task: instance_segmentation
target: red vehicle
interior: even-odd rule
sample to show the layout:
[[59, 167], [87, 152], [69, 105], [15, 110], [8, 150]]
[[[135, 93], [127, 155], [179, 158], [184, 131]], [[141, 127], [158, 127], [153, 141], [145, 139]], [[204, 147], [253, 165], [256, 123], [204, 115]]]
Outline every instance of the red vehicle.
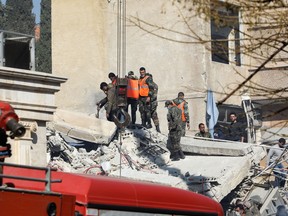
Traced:
[[[167, 215], [222, 216], [224, 215], [221, 205], [215, 201], [205, 196], [188, 191], [161, 185], [128, 180], [103, 176], [97, 176], [51, 171], [52, 180], [40, 182], [34, 180], [40, 178], [45, 179], [45, 172], [27, 167], [13, 167], [8, 164], [4, 169], [4, 173], [3, 184], [11, 185], [19, 191], [28, 191], [28, 197], [24, 200], [10, 198], [11, 204], [8, 208], [4, 204], [6, 197], [0, 194], [1, 215], [55, 215], [68, 216], [72, 215], [77, 216], [133, 216], [158, 216]], [[61, 179], [61, 182], [51, 184], [52, 194], [62, 196], [62, 202], [54, 202], [56, 209], [53, 214], [35, 212], [33, 209], [41, 208], [41, 202], [34, 199], [45, 199], [45, 195], [40, 198], [35, 198], [29, 195], [29, 191], [43, 191], [45, 182], [49, 190], [50, 183], [57, 180], [54, 179]], [[9, 175], [16, 176], [29, 177], [29, 179], [34, 179], [33, 182], [19, 179], [5, 178]], [[18, 207], [22, 212], [29, 211], [29, 214], [13, 214]], [[35, 202], [35, 206], [31, 208], [31, 206], [25, 203], [29, 200]], [[75, 209], [71, 215], [71, 207]], [[74, 203], [70, 203], [74, 196]], [[68, 212], [61, 214], [65, 210]]]

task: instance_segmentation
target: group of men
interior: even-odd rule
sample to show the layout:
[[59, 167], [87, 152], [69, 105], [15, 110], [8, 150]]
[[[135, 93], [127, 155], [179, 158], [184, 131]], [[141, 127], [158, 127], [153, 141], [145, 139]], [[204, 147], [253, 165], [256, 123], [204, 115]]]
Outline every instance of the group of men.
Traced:
[[[140, 77], [135, 76], [133, 71], [130, 71], [126, 77], [127, 79], [127, 89], [126, 93], [127, 99], [127, 106], [124, 107], [126, 112], [128, 112], [128, 107], [130, 104], [131, 114], [131, 126], [133, 127], [136, 122], [136, 115], [137, 107], [139, 106], [142, 127], [152, 128], [152, 124], [151, 121], [153, 121], [157, 131], [160, 132], [160, 126], [157, 112], [158, 100], [157, 102], [158, 89], [158, 85], [154, 82], [152, 74], [146, 72], [146, 68], [142, 67], [139, 70]], [[172, 160], [179, 160], [180, 158], [184, 159], [185, 157], [180, 147], [180, 142], [181, 136], [185, 136], [186, 127], [190, 130], [188, 103], [185, 101], [183, 92], [179, 92], [177, 99], [166, 101], [165, 105], [168, 109], [167, 120], [168, 120], [169, 138], [171, 156]], [[97, 114], [101, 108], [105, 106], [107, 120], [113, 121], [117, 114], [118, 106], [116, 102], [117, 100], [116, 88], [118, 76], [111, 72], [108, 76], [111, 81], [110, 85], [103, 81], [100, 85], [100, 89], [106, 94], [106, 97], [97, 103]], [[99, 117], [99, 113], [95, 116]]]
[[[131, 110], [131, 123], [133, 128], [136, 122], [136, 114], [138, 105], [141, 117], [142, 126], [148, 128], [152, 128], [151, 120], [153, 120], [156, 130], [160, 133], [159, 117], [158, 119], [157, 110], [158, 103], [157, 99], [158, 89], [158, 85], [154, 82], [151, 74], [147, 73], [145, 68], [142, 67], [139, 69], [140, 77], [135, 76], [133, 71], [130, 71], [126, 77], [127, 81], [127, 88], [126, 92], [127, 100], [127, 106], [123, 107], [127, 113], [129, 105]], [[105, 105], [107, 120], [112, 121], [116, 114], [119, 104], [116, 103], [117, 99], [116, 88], [118, 78], [115, 74], [111, 72], [108, 76], [111, 81], [110, 85], [103, 81], [100, 85], [100, 89], [106, 94], [106, 97], [97, 103], [97, 108], [98, 112]]]

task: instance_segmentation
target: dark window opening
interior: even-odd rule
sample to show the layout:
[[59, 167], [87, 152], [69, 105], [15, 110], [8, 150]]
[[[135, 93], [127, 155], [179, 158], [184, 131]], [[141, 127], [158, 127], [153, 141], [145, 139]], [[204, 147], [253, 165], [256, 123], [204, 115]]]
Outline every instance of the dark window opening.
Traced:
[[234, 63], [238, 66], [242, 65], [241, 64], [240, 47], [239, 21], [239, 9], [236, 7], [230, 4], [217, 2], [217, 3], [214, 2], [211, 6], [211, 49], [212, 61], [223, 63], [227, 64]]

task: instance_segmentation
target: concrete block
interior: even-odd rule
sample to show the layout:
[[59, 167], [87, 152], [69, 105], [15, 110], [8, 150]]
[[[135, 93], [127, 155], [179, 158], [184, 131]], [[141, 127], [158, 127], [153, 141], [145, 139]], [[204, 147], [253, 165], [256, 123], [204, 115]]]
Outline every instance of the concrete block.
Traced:
[[213, 139], [204, 139], [187, 136], [183, 137], [181, 137], [181, 141], [180, 143], [183, 151], [195, 154], [206, 155], [213, 155], [234, 156], [243, 156], [248, 154], [251, 152], [253, 152], [252, 145], [247, 143], [236, 142], [219, 140]]
[[[235, 157], [213, 156], [188, 156], [184, 160], [176, 161], [171, 162], [166, 168], [162, 167], [162, 169], [168, 170], [170, 174], [175, 173], [175, 175], [185, 176], [188, 185], [190, 190], [195, 191], [200, 193], [205, 190], [203, 194], [208, 196], [218, 201], [222, 200], [225, 196], [231, 192], [246, 176], [247, 178], [251, 165], [249, 157]], [[199, 182], [195, 182], [196, 179], [203, 179], [203, 183]], [[208, 185], [211, 185], [210, 190], [208, 190]]]
[[[147, 182], [160, 184], [168, 186], [170, 186], [182, 189], [188, 190], [188, 187], [185, 181], [184, 181], [180, 178], [166, 175], [162, 174], [157, 174], [139, 171], [135, 170], [127, 169], [122, 169], [121, 172], [121, 176], [122, 178], [126, 178], [134, 180], [143, 181]], [[120, 177], [120, 170], [118, 170], [114, 172], [109, 175], [112, 176]]]
[[99, 144], [109, 144], [116, 132], [117, 128], [115, 124], [106, 120], [98, 119], [93, 116], [90, 116], [87, 114], [75, 112], [63, 110], [56, 110], [54, 117], [54, 126], [55, 130], [74, 138], [91, 142]]

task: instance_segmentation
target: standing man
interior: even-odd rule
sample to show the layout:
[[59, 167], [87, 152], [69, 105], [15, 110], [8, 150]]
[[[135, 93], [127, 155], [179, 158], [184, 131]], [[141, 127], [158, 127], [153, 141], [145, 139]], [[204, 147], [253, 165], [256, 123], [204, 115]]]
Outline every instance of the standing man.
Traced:
[[199, 130], [199, 132], [194, 135], [197, 137], [212, 138], [212, 137], [210, 133], [205, 131], [205, 127], [204, 123], [200, 123], [198, 126]]
[[182, 130], [181, 125], [181, 115], [182, 113], [180, 109], [176, 106], [174, 106], [172, 101], [168, 100], [165, 103], [165, 107], [169, 108], [168, 109], [167, 117], [169, 134], [168, 138], [170, 142], [170, 146], [167, 148], [169, 149], [171, 153], [171, 157], [172, 161], [176, 161], [182, 159], [186, 158], [185, 157], [180, 145], [181, 135]]
[[181, 136], [185, 136], [186, 126], [186, 124], [189, 131], [190, 127], [189, 114], [188, 104], [185, 100], [184, 98], [184, 94], [183, 92], [179, 92], [177, 98], [173, 100], [173, 104], [179, 108], [180, 108], [182, 112], [181, 117], [181, 122], [182, 132]]
[[266, 161], [267, 166], [268, 166], [273, 163], [276, 163], [273, 165], [273, 172], [275, 175], [275, 180], [274, 187], [284, 187], [285, 185], [286, 174], [282, 172], [284, 172], [284, 167], [282, 163], [281, 164], [282, 158], [282, 157], [286, 151], [287, 148], [285, 148], [286, 141], [284, 138], [280, 138], [277, 145], [272, 146], [272, 147], [269, 151], [269, 152], [267, 156], [267, 163]]
[[143, 67], [142, 66], [139, 70], [140, 74], [139, 85], [139, 109], [141, 116], [142, 126], [148, 128], [152, 128], [151, 121], [151, 97], [153, 93], [153, 81], [152, 77], [148, 74], [146, 73], [146, 69]]
[[132, 125], [135, 125], [136, 121], [136, 114], [138, 102], [139, 97], [139, 93], [138, 78], [139, 77], [135, 76], [133, 71], [129, 71], [128, 74], [127, 79], [128, 77], [127, 95], [127, 106], [125, 110], [127, 113], [128, 111], [128, 107], [130, 104], [131, 112]]
[[157, 132], [161, 133], [160, 129], [160, 125], [158, 116], [157, 112], [158, 102], [157, 98], [158, 94], [158, 86], [153, 80], [153, 78], [151, 74], [150, 75], [152, 79], [152, 84], [153, 88], [151, 98], [151, 105], [150, 107], [151, 117], [153, 121], [156, 128]]
[[236, 113], [232, 112], [231, 112], [229, 116], [230, 117], [231, 123], [228, 129], [229, 131], [229, 140], [241, 142], [244, 142], [244, 132], [243, 125], [239, 122], [237, 121], [237, 117]]

